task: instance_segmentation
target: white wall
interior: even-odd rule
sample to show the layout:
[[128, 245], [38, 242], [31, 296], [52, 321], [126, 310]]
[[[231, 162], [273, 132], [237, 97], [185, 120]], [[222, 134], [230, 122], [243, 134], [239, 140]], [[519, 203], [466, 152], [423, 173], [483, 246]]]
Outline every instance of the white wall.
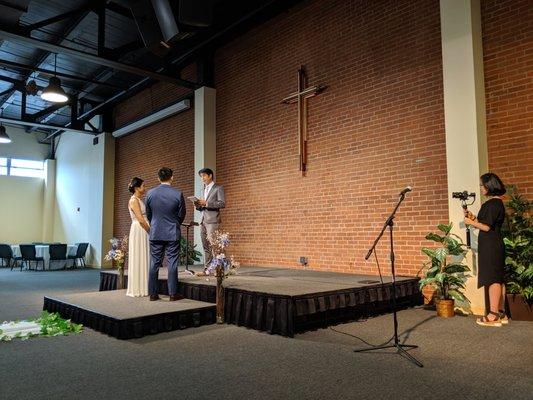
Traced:
[[19, 158], [33, 160], [43, 160], [47, 158], [49, 151], [49, 146], [38, 143], [38, 141], [35, 133], [26, 133], [25, 130], [19, 127], [7, 126], [5, 124], [7, 133], [13, 142], [6, 144], [0, 144], [0, 157]]
[[0, 176], [0, 243], [16, 244], [40, 241], [42, 236], [43, 194], [44, 183], [43, 179], [26, 177], [22, 177]]
[[[42, 241], [42, 236], [44, 179], [25, 177], [0, 176], [0, 243], [6, 243], [17, 244], [27, 242]], [[6, 130], [13, 142], [6, 144], [0, 144], [0, 157], [17, 158], [33, 160], [45, 160], [50, 146], [39, 144], [34, 133], [26, 133], [22, 128], [6, 126]]]
[[[98, 144], [93, 146], [93, 136], [85, 134], [65, 133], [61, 136], [56, 152], [56, 166], [54, 231], [54, 240], [68, 243], [83, 242], [90, 242], [90, 248], [87, 254], [87, 264], [100, 267], [104, 263], [103, 258], [104, 253], [107, 249], [107, 238], [112, 236], [112, 221], [110, 225], [108, 219], [112, 218], [112, 199], [108, 194], [114, 190], [109, 178], [114, 172], [114, 147], [111, 135], [100, 135]], [[111, 212], [109, 212], [109, 203], [111, 203]]]

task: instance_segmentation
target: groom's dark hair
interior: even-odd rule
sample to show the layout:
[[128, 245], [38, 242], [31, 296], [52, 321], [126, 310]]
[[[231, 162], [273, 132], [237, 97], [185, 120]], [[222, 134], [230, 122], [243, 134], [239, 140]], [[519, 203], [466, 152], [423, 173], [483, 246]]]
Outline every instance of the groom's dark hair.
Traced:
[[163, 167], [159, 169], [158, 173], [158, 177], [161, 182], [165, 182], [169, 181], [172, 177], [173, 176], [173, 172], [170, 168], [164, 167]]
[[213, 172], [210, 168], [205, 168], [201, 169], [198, 173], [200, 175], [204, 173], [212, 177], [213, 177], [214, 173]]

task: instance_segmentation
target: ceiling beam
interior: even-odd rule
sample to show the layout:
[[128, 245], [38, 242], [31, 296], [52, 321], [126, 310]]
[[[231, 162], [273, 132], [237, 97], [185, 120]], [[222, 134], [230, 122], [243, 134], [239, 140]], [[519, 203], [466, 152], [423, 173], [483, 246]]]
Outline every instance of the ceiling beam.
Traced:
[[27, 120], [28, 121], [32, 122], [36, 122], [45, 117], [49, 114], [53, 113], [71, 104], [72, 100], [70, 98], [67, 102], [54, 104], [44, 109], [34, 113], [30, 114], [26, 114]]
[[139, 39], [135, 40], [115, 48], [107, 48], [106, 51], [107, 55], [112, 58], [117, 60], [124, 55], [130, 52], [138, 50], [144, 47], [144, 43]]
[[39, 21], [30, 25], [26, 25], [21, 28], [23, 32], [28, 33], [32, 31], [43, 27], [49, 25], [53, 24], [66, 19], [78, 16], [88, 11], [92, 10], [93, 6], [89, 3], [82, 7], [62, 14], [60, 14], [54, 17]]
[[64, 131], [68, 132], [81, 133], [95, 135], [102, 133], [103, 132], [94, 132], [86, 130], [80, 129], [76, 129], [68, 127], [63, 127], [55, 125], [39, 123], [35, 122], [24, 121], [11, 118], [4, 117], [0, 117], [0, 122], [11, 125], [24, 126], [34, 126], [39, 128], [48, 129], [61, 129]]
[[[64, 37], [57, 38], [53, 39], [53, 43], [62, 43], [70, 34], [84, 19], [91, 11], [85, 11], [82, 15], [78, 16], [74, 21], [63, 29], [63, 33]], [[46, 60], [51, 52], [45, 51], [39, 51], [30, 64], [40, 67]], [[15, 87], [13, 85], [12, 91], [0, 97], [0, 107], [7, 101], [8, 101], [15, 91]], [[25, 74], [21, 80], [24, 82], [30, 77], [32, 72], [30, 71], [29, 73]], [[91, 4], [91, 0], [87, 0], [85, 4], [87, 5]]]
[[0, 92], [0, 97], [1, 97], [11, 92], [12, 89], [10, 89], [12, 88], [8, 89], [2, 92]]
[[25, 85], [24, 81], [10, 77], [2, 75], [0, 75], [0, 81], [4, 81], [13, 84], [13, 86], [12, 90], [21, 90], [21, 88]]
[[197, 83], [174, 77], [120, 62], [73, 49], [63, 46], [51, 43], [38, 39], [26, 36], [0, 28], [0, 38], [10, 41], [42, 49], [52, 53], [58, 53], [67, 55], [85, 61], [97, 64], [137, 75], [151, 78], [156, 80], [170, 83], [193, 89], [200, 87]]
[[106, 3], [106, 8], [122, 16], [133, 20], [134, 18], [132, 13], [130, 9], [114, 2], [110, 1]]
[[10, 8], [14, 10], [19, 11], [23, 13], [25, 13], [28, 11], [28, 7], [26, 5], [26, 7], [15, 4], [12, 2], [11, 2], [0, 0], [0, 5], [6, 7]]
[[123, 87], [109, 83], [88, 78], [77, 76], [66, 73], [59, 72], [55, 72], [51, 70], [44, 69], [11, 61], [5, 60], [0, 60], [0, 65], [13, 68], [31, 71], [38, 72], [44, 75], [51, 76], [57, 76], [65, 79], [95, 84], [96, 85], [106, 86], [121, 90], [125, 89]]

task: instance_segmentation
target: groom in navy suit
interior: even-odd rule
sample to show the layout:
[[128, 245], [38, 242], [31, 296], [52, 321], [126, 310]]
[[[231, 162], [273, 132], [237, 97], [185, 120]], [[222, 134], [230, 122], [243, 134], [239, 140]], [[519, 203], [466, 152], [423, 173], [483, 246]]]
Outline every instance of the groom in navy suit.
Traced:
[[180, 227], [185, 217], [186, 209], [183, 195], [181, 191], [171, 186], [173, 179], [173, 173], [171, 169], [164, 167], [157, 171], [160, 185], [148, 191], [146, 202], [146, 212], [150, 227], [150, 245], [151, 261], [149, 275], [148, 290], [150, 297], [150, 301], [158, 300], [158, 273], [166, 253], [168, 264], [168, 288], [171, 302], [184, 298], [177, 293], [177, 272], [179, 261], [181, 231]]

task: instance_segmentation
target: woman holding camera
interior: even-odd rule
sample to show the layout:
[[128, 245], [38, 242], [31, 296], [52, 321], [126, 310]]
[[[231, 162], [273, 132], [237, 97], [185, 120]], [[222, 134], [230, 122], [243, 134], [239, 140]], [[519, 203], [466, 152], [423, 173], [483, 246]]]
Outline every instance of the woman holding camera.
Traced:
[[478, 280], [478, 288], [485, 286], [488, 290], [489, 300], [489, 311], [487, 315], [476, 320], [477, 324], [484, 326], [491, 326], [500, 327], [503, 323], [507, 323], [508, 319], [504, 312], [503, 297], [505, 290], [504, 278], [505, 256], [505, 249], [501, 230], [505, 217], [505, 208], [501, 198], [506, 192], [505, 186], [497, 175], [492, 173], [488, 173], [480, 176], [480, 184], [481, 194], [488, 197], [487, 201], [483, 203], [477, 217], [468, 211], [465, 211], [464, 223], [473, 227], [479, 229], [478, 246], [478, 263], [479, 267]]

